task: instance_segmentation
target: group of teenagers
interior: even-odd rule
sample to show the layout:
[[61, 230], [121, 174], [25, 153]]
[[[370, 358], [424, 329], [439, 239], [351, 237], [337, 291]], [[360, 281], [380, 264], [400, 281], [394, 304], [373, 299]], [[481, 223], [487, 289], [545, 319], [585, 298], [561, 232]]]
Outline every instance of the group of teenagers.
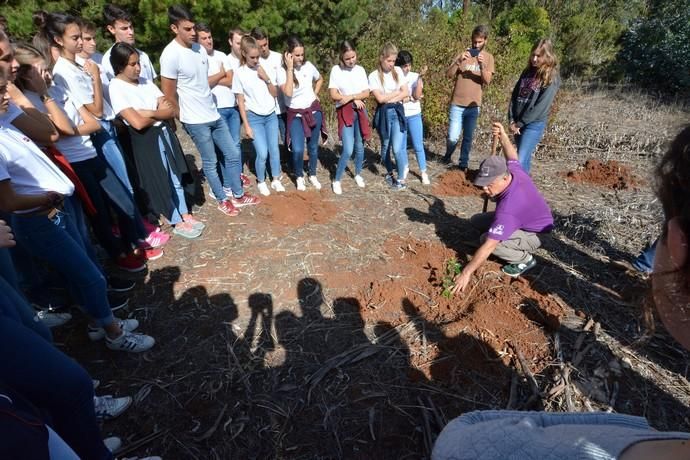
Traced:
[[[244, 172], [241, 144], [242, 128], [254, 147], [257, 188], [261, 195], [284, 191], [280, 157], [281, 139], [291, 154], [296, 189], [321, 188], [317, 173], [319, 146], [327, 133], [319, 97], [324, 78], [305, 55], [305, 45], [296, 37], [288, 38], [285, 54], [269, 50], [268, 36], [257, 27], [249, 33], [233, 28], [229, 34], [230, 54], [215, 50], [210, 28], [196, 22], [187, 8], [175, 4], [167, 10], [173, 38], [160, 55], [160, 77], [147, 54], [136, 47], [132, 15], [112, 3], [104, 8], [104, 23], [116, 43], [101, 56], [96, 50], [96, 25], [64, 13], [36, 13], [38, 32], [31, 43], [14, 42], [0, 29], [0, 349], [5, 351], [0, 369], [0, 415], [4, 433], [18, 433], [14, 443], [3, 443], [0, 452], [11, 452], [13, 446], [36, 449], [36, 458], [111, 458], [120, 441], [116, 438], [100, 439], [98, 420], [119, 416], [132, 402], [130, 397], [94, 396], [97, 380], [53, 345], [50, 328], [69, 320], [70, 314], [35, 308], [34, 294], [50, 292], [55, 285], [67, 287], [67, 294], [89, 317], [88, 336], [112, 350], [139, 353], [154, 347], [154, 337], [139, 332], [137, 319], [118, 319], [113, 312], [127, 305], [119, 296], [135, 287], [132, 281], [115, 277], [105, 270], [91, 239], [93, 235], [115, 267], [132, 273], [146, 269], [146, 262], [162, 256], [162, 249], [171, 237], [157, 225], [163, 220], [176, 236], [198, 238], [206, 225], [194, 217], [186, 199], [194, 190], [195, 176], [177, 137], [174, 119], [178, 119], [200, 153], [204, 175], [219, 210], [230, 217], [238, 215], [242, 207], [260, 204], [260, 198], [245, 191], [251, 182]], [[386, 182], [395, 190], [405, 189], [408, 173], [407, 142], [411, 138], [423, 183], [428, 185], [421, 110], [424, 72], [412, 72], [412, 55], [388, 43], [382, 48], [376, 69], [368, 75], [358, 63], [354, 45], [346, 40], [340, 46], [339, 63], [330, 70], [328, 92], [336, 107], [337, 131], [343, 145], [331, 189], [342, 195], [341, 181], [353, 155], [355, 185], [363, 187], [364, 141], [371, 136], [370, 124], [379, 133]], [[522, 221], [505, 222], [506, 228], [538, 233], [552, 226], [550, 211], [529, 178], [530, 159], [543, 131], [559, 83], [556, 60], [549, 40], [539, 40], [515, 88], [509, 109], [510, 131], [495, 123], [492, 129], [505, 148], [506, 159], [481, 164], [476, 184], [493, 197], [524, 183], [530, 193], [516, 197], [539, 228], [525, 228]], [[462, 133], [459, 167], [466, 171], [484, 89], [494, 73], [494, 59], [485, 49], [489, 31], [480, 25], [472, 32], [472, 46], [455, 56], [446, 74], [455, 81], [450, 109], [450, 123], [445, 160], [449, 162]], [[496, 212], [479, 219], [494, 252], [509, 262], [506, 273], [516, 276], [533, 266], [538, 240], [515, 246], [498, 230]], [[370, 121], [365, 102], [372, 94], [378, 106]], [[469, 278], [459, 278], [455, 290], [464, 290]], [[518, 149], [513, 148], [507, 133], [513, 134]], [[23, 443], [29, 434], [35, 442]]]

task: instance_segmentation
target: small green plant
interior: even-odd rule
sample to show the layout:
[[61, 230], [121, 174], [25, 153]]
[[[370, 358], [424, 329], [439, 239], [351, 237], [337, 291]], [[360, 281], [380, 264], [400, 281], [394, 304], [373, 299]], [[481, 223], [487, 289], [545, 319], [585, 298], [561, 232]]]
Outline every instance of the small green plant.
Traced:
[[454, 279], [457, 275], [461, 273], [462, 269], [462, 265], [454, 257], [445, 261], [444, 268], [444, 275], [442, 281], [443, 290], [442, 292], [442, 296], [449, 299], [452, 298], [453, 294], [451, 290], [454, 285]]

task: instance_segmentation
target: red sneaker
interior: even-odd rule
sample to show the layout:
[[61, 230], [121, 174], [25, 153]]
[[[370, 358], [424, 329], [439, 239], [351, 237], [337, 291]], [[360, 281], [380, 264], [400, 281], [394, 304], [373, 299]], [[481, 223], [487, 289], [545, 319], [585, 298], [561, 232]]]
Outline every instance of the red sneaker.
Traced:
[[244, 174], [240, 174], [241, 182], [243, 187], [247, 187], [250, 186], [251, 183], [249, 177]]
[[128, 272], [138, 272], [146, 269], [146, 265], [144, 261], [139, 257], [133, 253], [131, 253], [123, 257], [118, 258], [115, 262], [117, 267]]
[[238, 209], [234, 206], [230, 200], [226, 200], [218, 204], [218, 209], [225, 214], [231, 217], [237, 216], [239, 213], [239, 209]]
[[136, 251], [140, 261], [141, 260], [148, 261], [160, 259], [163, 255], [163, 250], [159, 248], [143, 248], [143, 247]]
[[246, 193], [240, 198], [231, 198], [231, 202], [234, 207], [238, 208], [246, 206], [254, 205], [258, 205], [261, 201], [258, 197]]

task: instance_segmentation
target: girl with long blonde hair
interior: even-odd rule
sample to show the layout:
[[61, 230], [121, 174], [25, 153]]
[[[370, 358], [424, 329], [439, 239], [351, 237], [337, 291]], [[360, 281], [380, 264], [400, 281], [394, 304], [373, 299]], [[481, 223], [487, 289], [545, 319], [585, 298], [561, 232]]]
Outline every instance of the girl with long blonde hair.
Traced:
[[510, 131], [514, 135], [518, 150], [519, 160], [524, 170], [529, 173], [531, 166], [531, 161], [534, 150], [543, 136], [550, 109], [560, 85], [560, 77], [558, 71], [558, 61], [553, 49], [553, 45], [550, 39], [540, 39], [533, 46], [527, 66], [522, 73], [512, 93], [509, 109]]

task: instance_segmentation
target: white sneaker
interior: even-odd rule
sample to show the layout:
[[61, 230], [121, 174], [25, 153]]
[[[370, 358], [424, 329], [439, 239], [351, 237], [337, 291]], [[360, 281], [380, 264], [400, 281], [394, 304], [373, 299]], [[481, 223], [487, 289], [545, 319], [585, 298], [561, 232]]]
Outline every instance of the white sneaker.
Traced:
[[155, 339], [147, 335], [124, 331], [123, 334], [119, 337], [115, 339], [106, 338], [106, 345], [109, 349], [119, 351], [124, 351], [136, 353], [144, 352], [153, 347], [155, 343]]
[[359, 175], [355, 175], [354, 179], [358, 187], [363, 188], [365, 187], [365, 182], [363, 178]]
[[[89, 326], [88, 331], [88, 335], [91, 341], [97, 341], [103, 339], [106, 335], [105, 329], [99, 327], [95, 327]], [[138, 320], [134, 319], [127, 319], [123, 320], [119, 320], [120, 327], [123, 331], [130, 332], [135, 330], [138, 328], [139, 324]]]
[[279, 192], [285, 192], [285, 189], [279, 179], [276, 179], [271, 182], [271, 188], [276, 191]]
[[333, 191], [336, 195], [340, 195], [342, 194], [342, 190], [340, 181], [336, 181], [332, 183], [332, 187]]
[[424, 185], [428, 185], [430, 184], [430, 180], [428, 175], [426, 172], [422, 172], [421, 174], [422, 182]]
[[66, 323], [72, 319], [72, 315], [68, 313], [51, 312], [47, 310], [38, 310], [35, 316], [49, 328], [52, 328], [60, 326]]
[[268, 187], [265, 182], [259, 182], [257, 186], [258, 190], [261, 195], [268, 196], [270, 195], [270, 191]]
[[303, 177], [298, 177], [296, 181], [296, 186], [298, 191], [305, 191], [306, 189], [305, 181]]
[[108, 450], [112, 453], [114, 453], [121, 448], [122, 444], [122, 440], [118, 437], [108, 437], [103, 440], [103, 442]]
[[323, 187], [316, 176], [309, 176], [309, 180], [312, 185], [318, 190], [319, 190]]
[[103, 420], [110, 420], [115, 418], [122, 414], [132, 403], [132, 398], [128, 396], [124, 397], [115, 398], [111, 395], [106, 395], [102, 396], [94, 396], [94, 402], [96, 417]]

